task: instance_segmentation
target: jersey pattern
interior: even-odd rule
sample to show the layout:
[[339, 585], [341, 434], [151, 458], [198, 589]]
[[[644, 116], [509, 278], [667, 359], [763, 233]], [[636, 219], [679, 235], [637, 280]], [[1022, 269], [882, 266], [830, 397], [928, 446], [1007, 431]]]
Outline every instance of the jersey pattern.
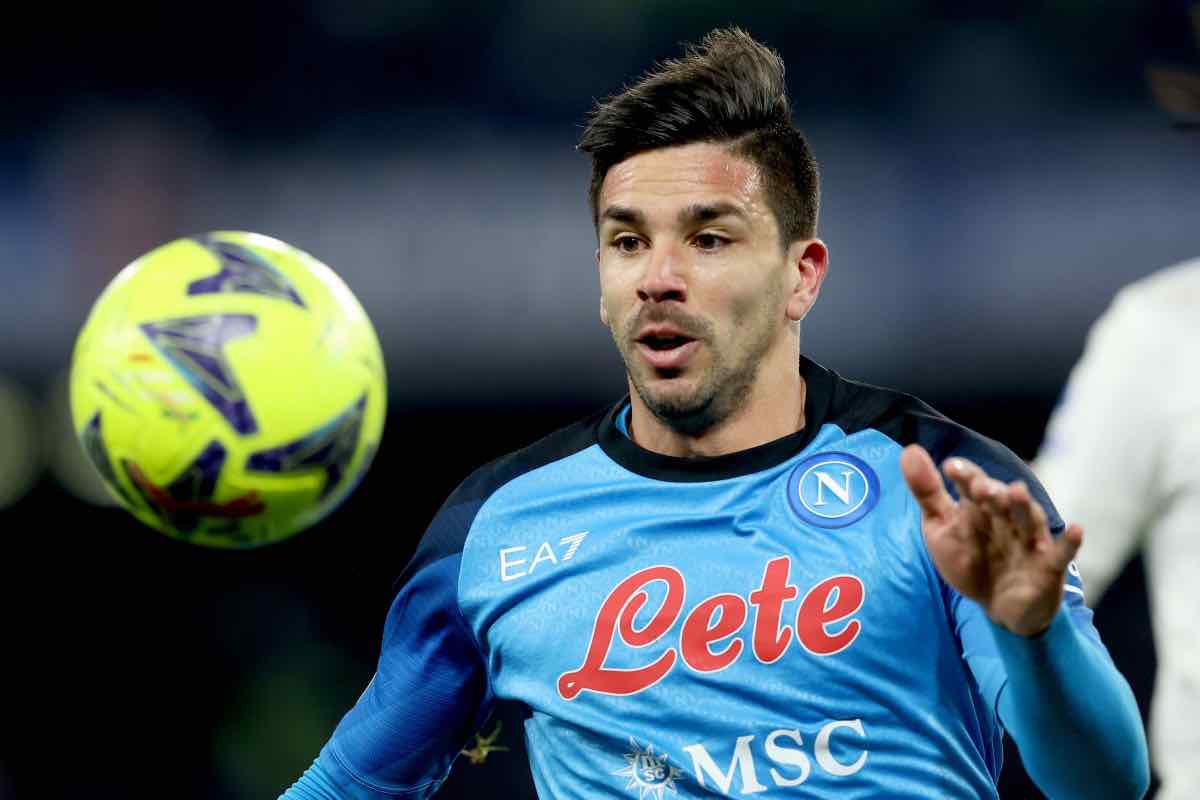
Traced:
[[[900, 475], [899, 451], [911, 441], [924, 445], [938, 462], [952, 454], [971, 458], [999, 480], [1027, 480], [1058, 532], [1063, 524], [1025, 464], [1002, 446], [951, 422], [913, 397], [849, 381], [806, 359], [806, 426], [801, 432], [741, 453], [705, 459], [675, 459], [641, 450], [627, 435], [628, 401], [479, 470], [452, 495], [431, 525], [402, 579], [387, 624], [378, 675], [326, 747], [331, 757], [361, 786], [385, 796], [427, 796], [434, 791], [464, 741], [494, 701], [514, 701], [527, 708], [525, 734], [533, 779], [542, 798], [804, 797], [993, 798], [1003, 750], [996, 707], [1006, 679], [983, 611], [942, 582], [925, 549], [918, 509]], [[1098, 641], [1076, 577], [1064, 599], [1074, 623]], [[396, 720], [388, 705], [411, 706], [414, 692], [426, 718]]]

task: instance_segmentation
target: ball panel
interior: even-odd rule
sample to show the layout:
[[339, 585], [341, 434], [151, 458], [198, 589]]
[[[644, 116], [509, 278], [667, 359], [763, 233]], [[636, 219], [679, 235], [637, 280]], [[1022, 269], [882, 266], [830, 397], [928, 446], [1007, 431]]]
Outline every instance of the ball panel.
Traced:
[[305, 304], [290, 282], [261, 254], [249, 247], [213, 236], [197, 238], [198, 243], [210, 250], [220, 263], [219, 273], [189, 283], [187, 289], [188, 296], [223, 293], [245, 293], [258, 294], [285, 300], [303, 308]]
[[128, 507], [136, 506], [138, 501], [134, 499], [135, 496], [127, 491], [118, 478], [102, 434], [102, 414], [98, 410], [81, 432], [81, 443], [89, 460], [100, 474], [104, 485], [119, 502]]
[[248, 314], [223, 314], [217, 315], [168, 319], [140, 324], [139, 328], [149, 341], [201, 396], [211, 404], [240, 436], [255, 433], [258, 427], [244, 391], [225, 353], [226, 345], [233, 340], [249, 336], [257, 330], [257, 318]]

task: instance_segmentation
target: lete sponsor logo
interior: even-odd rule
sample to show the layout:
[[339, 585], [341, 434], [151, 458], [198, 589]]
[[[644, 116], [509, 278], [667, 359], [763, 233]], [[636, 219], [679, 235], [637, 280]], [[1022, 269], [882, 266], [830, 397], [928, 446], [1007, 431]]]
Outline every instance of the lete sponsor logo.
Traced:
[[[688, 669], [701, 673], [721, 671], [741, 659], [748, 645], [738, 636], [753, 608], [754, 620], [748, 648], [757, 660], [767, 665], [783, 657], [794, 640], [810, 654], [826, 657], [846, 650], [860, 634], [863, 625], [855, 616], [864, 603], [865, 589], [860, 577], [848, 574], [833, 575], [812, 586], [801, 599], [794, 620], [783, 620], [783, 605], [799, 596], [799, 587], [789, 582], [791, 560], [783, 555], [766, 563], [759, 585], [745, 598], [733, 593], [718, 593], [697, 603], [685, 616], [677, 639], [637, 668], [616, 668], [605, 666], [615, 639], [632, 648], [645, 648], [661, 641], [682, 616], [686, 592], [685, 578], [676, 568], [662, 564], [642, 569], [620, 582], [604, 599], [596, 616], [582, 666], [559, 676], [557, 686], [560, 697], [572, 701], [584, 690], [613, 695], [630, 695], [644, 690], [666, 677], [681, 659]], [[639, 629], [634, 620], [650, 599], [647, 587], [660, 580], [667, 586], [664, 599], [649, 621]]]

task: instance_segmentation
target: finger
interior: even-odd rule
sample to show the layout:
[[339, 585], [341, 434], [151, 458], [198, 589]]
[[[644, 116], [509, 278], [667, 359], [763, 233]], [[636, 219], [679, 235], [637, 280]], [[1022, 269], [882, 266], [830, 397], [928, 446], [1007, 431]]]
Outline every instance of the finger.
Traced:
[[[962, 507], [963, 532], [968, 533], [982, 545], [987, 546], [991, 537], [992, 515], [981, 505], [987, 494], [982, 487], [986, 486], [987, 476], [982, 469], [969, 460], [961, 457], [952, 457], [943, 462], [943, 470], [946, 476], [953, 483]], [[982, 482], [979, 489], [974, 488], [973, 483], [978, 480]]]
[[1029, 504], [1032, 499], [1027, 486], [1023, 481], [1014, 481], [1010, 486], [1010, 494], [1012, 498], [1012, 509], [1011, 514], [1014, 521], [1022, 530], [1026, 530], [1033, 526], [1034, 520], [1033, 511]]
[[1007, 551], [1014, 540], [1027, 547], [1027, 531], [1023, 530], [1013, 516], [1016, 499], [1010, 486], [989, 476], [982, 468], [966, 459], [953, 458], [946, 461], [945, 468], [949, 476], [956, 476], [960, 499], [964, 503], [965, 519], [976, 540], [991, 553], [999, 554]]
[[1045, 511], [1032, 495], [1024, 481], [1016, 481], [1011, 486], [1010, 493], [1012, 497], [1011, 516], [1018, 529], [1023, 540], [1027, 542], [1031, 542], [1049, 534], [1049, 530]]
[[990, 515], [998, 517], [1006, 517], [1011, 504], [1008, 492], [1008, 487], [1000, 481], [991, 478], [982, 473], [972, 480], [970, 485], [971, 499], [985, 509]]
[[901, 455], [901, 471], [925, 518], [942, 519], [953, 513], [955, 505], [927, 451], [919, 445], [910, 445], [904, 449]]
[[972, 480], [970, 488], [975, 514], [969, 515], [975, 530], [977, 540], [984, 545], [990, 556], [1002, 561], [1012, 549], [1015, 542], [1021, 542], [1021, 534], [1011, 516], [1011, 501], [1009, 495], [1009, 488], [1006, 484], [988, 477], [982, 472]]
[[973, 485], [977, 479], [987, 479], [986, 473], [977, 465], [965, 458], [959, 457], [952, 457], [943, 462], [942, 467], [945, 474], [954, 484], [960, 499], [978, 503], [974, 496]]
[[1083, 542], [1083, 529], [1078, 523], [1071, 523], [1059, 536], [1054, 539], [1054, 560], [1056, 568], [1060, 571], [1065, 571], [1076, 556]]
[[950, 458], [944, 464], [944, 470], [954, 483], [960, 499], [965, 505], [967, 517], [977, 534], [984, 534], [994, 521], [1002, 520], [1005, 514], [1005, 501], [1000, 495], [1004, 488], [1003, 484], [990, 478], [981, 468], [966, 459]]

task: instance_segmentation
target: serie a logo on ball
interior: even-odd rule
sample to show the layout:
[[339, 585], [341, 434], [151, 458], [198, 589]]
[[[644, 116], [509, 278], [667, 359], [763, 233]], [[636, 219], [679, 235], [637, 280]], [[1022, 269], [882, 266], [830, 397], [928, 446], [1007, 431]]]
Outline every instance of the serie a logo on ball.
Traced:
[[873, 509], [880, 497], [880, 487], [878, 477], [868, 464], [856, 456], [842, 452], [826, 452], [809, 457], [796, 466], [789, 477], [787, 491], [791, 507], [802, 520], [811, 524], [828, 528], [840, 528], [848, 526], [860, 520]]
[[351, 493], [367, 469], [379, 444], [386, 408], [386, 384], [381, 350], [373, 327], [351, 291], [332, 270], [303, 251], [270, 237], [240, 232], [217, 232], [167, 243], [122, 269], [97, 301], [76, 342], [71, 375], [72, 415], [83, 448], [113, 497], [141, 521], [177, 539], [217, 547], [250, 547], [279, 541], [321, 520]]

